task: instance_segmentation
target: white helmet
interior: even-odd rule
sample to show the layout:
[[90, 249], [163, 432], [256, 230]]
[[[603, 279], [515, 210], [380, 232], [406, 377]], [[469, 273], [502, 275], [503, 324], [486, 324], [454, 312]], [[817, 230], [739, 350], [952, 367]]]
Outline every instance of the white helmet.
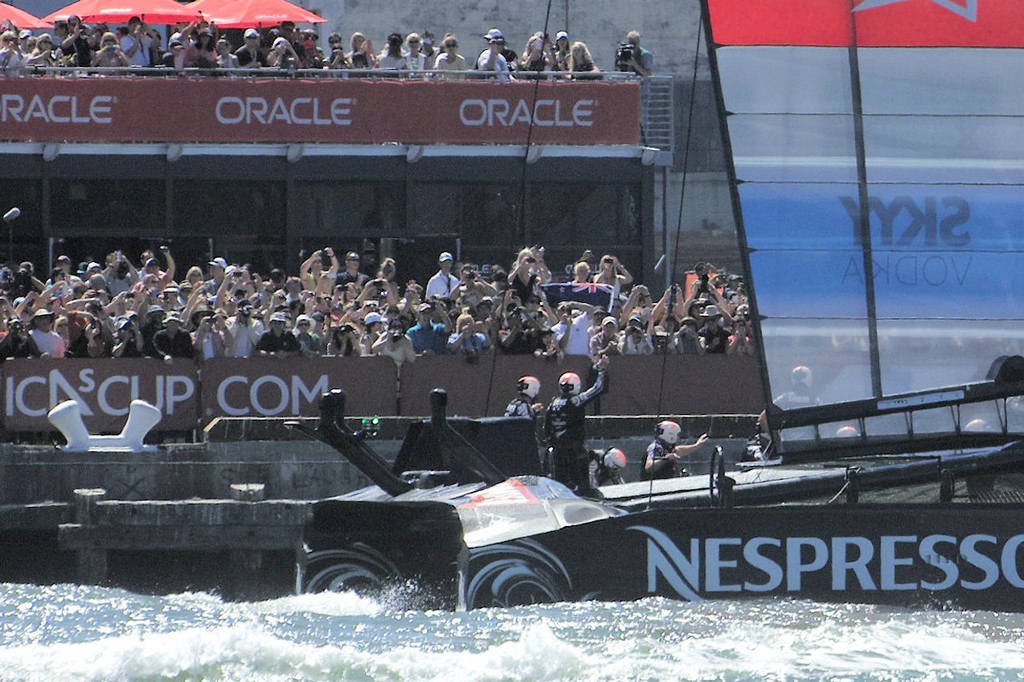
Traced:
[[521, 376], [517, 382], [517, 390], [526, 397], [531, 399], [536, 398], [540, 390], [541, 385], [539, 380], [533, 376]]
[[801, 365], [794, 368], [791, 373], [791, 381], [794, 386], [801, 386], [809, 389], [812, 383], [813, 377], [812, 371], [806, 366]]
[[610, 469], [624, 469], [627, 464], [627, 460], [626, 456], [622, 450], [614, 447], [607, 450], [603, 458], [604, 466]]
[[681, 428], [678, 423], [670, 420], [659, 422], [656, 428], [656, 437], [669, 445], [675, 445], [679, 439]]
[[580, 378], [575, 372], [566, 372], [561, 375], [559, 379], [559, 385], [562, 396], [577, 396], [580, 392], [582, 383]]

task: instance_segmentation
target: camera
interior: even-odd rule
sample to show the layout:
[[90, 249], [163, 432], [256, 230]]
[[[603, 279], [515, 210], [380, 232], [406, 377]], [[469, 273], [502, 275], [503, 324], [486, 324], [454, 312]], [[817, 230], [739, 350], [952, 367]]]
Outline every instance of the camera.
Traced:
[[615, 58], [615, 66], [616, 70], [624, 72], [632, 70], [632, 66], [628, 63], [634, 59], [636, 47], [631, 43], [625, 42], [618, 45]]

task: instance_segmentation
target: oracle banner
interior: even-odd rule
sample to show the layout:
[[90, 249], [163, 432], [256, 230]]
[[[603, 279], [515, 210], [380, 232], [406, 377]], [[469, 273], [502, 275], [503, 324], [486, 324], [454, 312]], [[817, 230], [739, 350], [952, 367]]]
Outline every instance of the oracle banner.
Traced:
[[254, 142], [371, 144], [386, 143], [427, 144], [638, 144], [640, 123], [639, 83], [633, 82], [471, 82], [423, 81], [191, 79], [99, 78], [83, 79], [35, 77], [5, 80], [0, 99], [0, 138], [10, 141], [159, 142], [250, 143]]

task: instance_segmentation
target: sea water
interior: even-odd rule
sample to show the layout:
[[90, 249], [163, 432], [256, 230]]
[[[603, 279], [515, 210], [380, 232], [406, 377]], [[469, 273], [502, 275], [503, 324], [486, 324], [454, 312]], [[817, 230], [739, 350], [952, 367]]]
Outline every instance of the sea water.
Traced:
[[65, 681], [235, 680], [240, 681], [435, 680], [439, 682], [481, 681], [816, 680], [1024, 680], [1024, 615], [983, 612], [912, 610], [874, 606], [820, 603], [775, 598], [690, 603], [654, 598], [625, 603], [562, 604], [459, 612], [409, 610], [397, 599], [368, 599], [349, 593], [294, 596], [260, 602], [234, 603], [204, 592], [149, 597], [115, 589], [70, 585], [40, 586], [0, 584], [0, 681]]

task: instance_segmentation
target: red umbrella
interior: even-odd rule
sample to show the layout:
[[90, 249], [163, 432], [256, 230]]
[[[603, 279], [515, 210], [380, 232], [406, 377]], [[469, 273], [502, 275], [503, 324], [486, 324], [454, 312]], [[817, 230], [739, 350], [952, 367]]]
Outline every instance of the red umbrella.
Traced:
[[204, 19], [223, 28], [242, 28], [275, 26], [286, 20], [296, 23], [322, 23], [328, 20], [286, 0], [197, 0], [186, 6], [202, 13]]
[[52, 28], [52, 23], [41, 19], [25, 11], [4, 3], [0, 1], [0, 24], [7, 24], [18, 29], [37, 29]]
[[66, 18], [71, 15], [77, 15], [84, 21], [111, 23], [126, 22], [133, 16], [138, 16], [145, 22], [152, 24], [174, 23], [198, 19], [198, 13], [187, 5], [180, 4], [174, 0], [78, 0], [78, 1], [57, 10], [44, 17], [47, 22]]

